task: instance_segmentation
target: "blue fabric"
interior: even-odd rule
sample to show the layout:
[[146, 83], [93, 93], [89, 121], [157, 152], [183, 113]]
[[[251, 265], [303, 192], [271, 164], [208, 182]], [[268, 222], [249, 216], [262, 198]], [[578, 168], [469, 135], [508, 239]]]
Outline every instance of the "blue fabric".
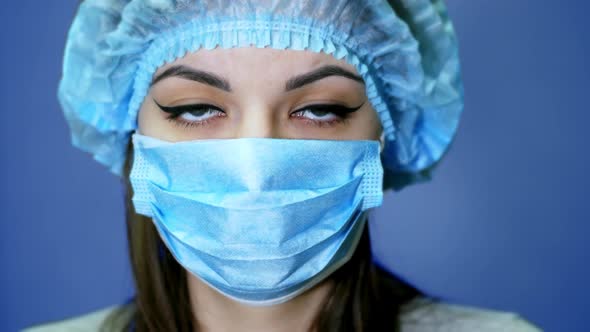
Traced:
[[169, 143], [134, 133], [134, 159], [130, 177], [134, 194], [133, 201], [136, 212], [151, 217], [167, 247], [181, 265], [215, 289], [233, 299], [252, 305], [271, 305], [286, 301], [312, 287], [347, 261], [354, 251], [364, 228], [366, 210], [380, 205], [383, 199], [382, 184], [383, 171], [379, 154], [380, 147], [377, 141], [341, 141], [252, 138], [203, 140]]
[[86, 0], [81, 5], [69, 32], [64, 61], [63, 74], [59, 89], [59, 98], [72, 132], [73, 145], [87, 151], [117, 174], [121, 173], [129, 137], [137, 126], [137, 112], [147, 92], [152, 75], [158, 67], [183, 55], [201, 48], [253, 46], [324, 52], [353, 64], [366, 82], [366, 92], [373, 107], [379, 115], [386, 135], [386, 142], [382, 160], [386, 171], [416, 173], [429, 167], [438, 161], [447, 148], [456, 130], [463, 103], [456, 41], [454, 32], [441, 1], [419, 0], [378, 1], [368, 0], [266, 1], [254, 1]]

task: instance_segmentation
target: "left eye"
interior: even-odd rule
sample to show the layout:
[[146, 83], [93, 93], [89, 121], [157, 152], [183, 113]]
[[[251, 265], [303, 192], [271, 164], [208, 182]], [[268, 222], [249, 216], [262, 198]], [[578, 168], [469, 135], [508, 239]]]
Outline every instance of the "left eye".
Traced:
[[321, 110], [310, 108], [305, 109], [293, 112], [293, 116], [297, 117], [306, 118], [310, 120], [319, 121], [332, 121], [341, 118], [333, 112], [326, 110]]
[[319, 122], [332, 122], [340, 120], [346, 118], [349, 114], [358, 110], [362, 105], [358, 107], [351, 108], [340, 105], [332, 105], [329, 104], [325, 105], [313, 105], [302, 108], [293, 112], [292, 116], [305, 119], [312, 121]]

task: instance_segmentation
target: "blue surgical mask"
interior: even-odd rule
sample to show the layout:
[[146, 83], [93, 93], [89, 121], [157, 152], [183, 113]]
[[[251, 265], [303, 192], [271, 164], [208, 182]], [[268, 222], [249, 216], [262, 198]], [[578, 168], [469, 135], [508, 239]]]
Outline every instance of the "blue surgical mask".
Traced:
[[151, 217], [162, 239], [172, 254], [181, 265], [211, 287], [230, 298], [251, 305], [272, 305], [287, 301], [317, 284], [350, 259], [362, 234], [366, 220], [366, 211], [382, 203], [382, 172], [379, 141], [272, 139], [264, 138], [214, 139], [170, 143], [137, 134], [133, 134], [134, 158], [130, 179], [134, 191], [133, 202], [137, 213]]

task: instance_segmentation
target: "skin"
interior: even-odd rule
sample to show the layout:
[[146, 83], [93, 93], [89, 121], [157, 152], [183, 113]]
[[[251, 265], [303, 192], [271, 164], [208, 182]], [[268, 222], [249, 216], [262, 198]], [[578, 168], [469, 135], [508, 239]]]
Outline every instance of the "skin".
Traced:
[[[355, 140], [379, 140], [382, 131], [379, 118], [367, 99], [364, 84], [348, 77], [336, 75], [329, 76], [289, 91], [284, 91], [289, 78], [310, 72], [327, 65], [337, 66], [359, 76], [354, 67], [327, 54], [302, 51], [249, 48], [200, 50], [161, 67], [154, 75], [154, 81], [138, 113], [138, 130], [141, 134], [173, 142], [198, 139], [255, 137], [272, 138]], [[200, 331], [308, 331], [332, 285], [328, 279], [310, 290], [283, 304], [264, 307], [250, 307], [227, 298], [205, 284], [187, 271], [187, 277], [192, 307]], [[232, 91], [225, 91], [217, 87], [178, 76], [161, 77], [166, 71], [180, 66], [212, 73], [226, 80]], [[212, 104], [215, 108], [202, 111], [185, 113], [172, 120], [158, 105], [169, 107], [198, 103]], [[362, 106], [343, 120], [333, 113], [312, 111], [304, 108], [315, 104], [336, 104], [351, 108]]]

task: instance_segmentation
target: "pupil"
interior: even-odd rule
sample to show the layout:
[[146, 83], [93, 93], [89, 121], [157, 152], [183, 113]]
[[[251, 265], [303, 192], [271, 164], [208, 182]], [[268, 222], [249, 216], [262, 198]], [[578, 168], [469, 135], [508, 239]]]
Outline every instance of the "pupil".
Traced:
[[208, 113], [208, 109], [200, 109], [202, 110], [198, 110], [190, 111], [190, 114], [194, 116], [201, 116], [207, 113]]
[[316, 110], [311, 110], [311, 113], [316, 116], [320, 117], [324, 116], [329, 113], [328, 111]]

